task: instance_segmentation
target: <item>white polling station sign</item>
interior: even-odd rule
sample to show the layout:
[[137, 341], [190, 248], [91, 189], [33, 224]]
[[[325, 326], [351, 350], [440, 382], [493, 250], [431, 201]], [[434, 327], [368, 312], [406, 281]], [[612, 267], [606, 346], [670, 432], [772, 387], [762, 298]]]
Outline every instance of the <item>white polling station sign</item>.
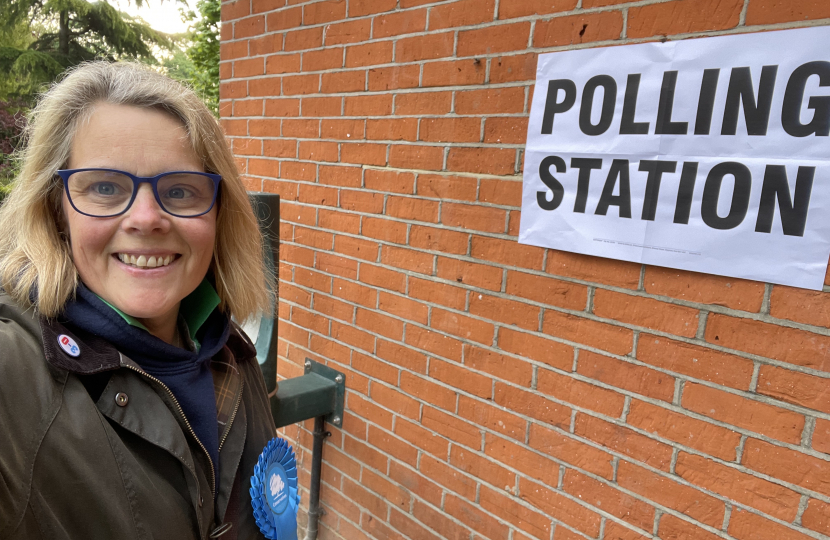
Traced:
[[802, 29], [570, 51], [540, 55], [528, 129], [519, 242], [596, 256], [821, 290], [830, 252], [830, 75], [830, 26]]

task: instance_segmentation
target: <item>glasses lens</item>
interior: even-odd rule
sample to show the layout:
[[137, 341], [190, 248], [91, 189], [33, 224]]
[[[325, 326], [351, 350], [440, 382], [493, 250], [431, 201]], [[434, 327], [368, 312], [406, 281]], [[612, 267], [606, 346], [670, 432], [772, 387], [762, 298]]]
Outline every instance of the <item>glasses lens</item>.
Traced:
[[131, 198], [134, 185], [131, 179], [126, 175], [116, 172], [97, 170], [90, 170], [77, 172], [71, 175], [67, 183], [68, 187], [68, 196], [73, 204], [79, 211], [89, 215], [103, 217], [117, 214], [126, 208]]
[[159, 197], [164, 208], [169, 213], [181, 216], [192, 216], [207, 212], [212, 206], [214, 199], [215, 185], [213, 179], [205, 175], [194, 173], [176, 173], [163, 176], [159, 181], [157, 187]]

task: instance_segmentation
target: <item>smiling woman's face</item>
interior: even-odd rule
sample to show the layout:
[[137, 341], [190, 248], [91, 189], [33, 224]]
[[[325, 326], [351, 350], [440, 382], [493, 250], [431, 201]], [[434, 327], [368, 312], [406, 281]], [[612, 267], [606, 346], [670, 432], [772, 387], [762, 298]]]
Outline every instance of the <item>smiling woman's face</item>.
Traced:
[[[75, 211], [64, 194], [63, 209], [68, 225], [73, 260], [81, 279], [88, 288], [112, 305], [143, 322], [152, 333], [163, 338], [172, 337], [180, 301], [194, 290], [206, 275], [212, 259], [216, 228], [216, 206], [207, 214], [191, 218], [179, 218], [166, 213], [156, 203], [150, 184], [142, 183], [132, 205], [125, 214], [109, 218], [88, 217]], [[72, 145], [68, 168], [111, 168], [146, 177], [169, 171], [204, 171], [201, 160], [191, 146], [184, 125], [173, 116], [157, 110], [102, 103], [96, 105], [88, 120], [79, 126]], [[157, 267], [151, 268], [145, 263], [155, 256]], [[133, 256], [138, 264], [130, 264]], [[169, 259], [168, 265], [159, 265]]]

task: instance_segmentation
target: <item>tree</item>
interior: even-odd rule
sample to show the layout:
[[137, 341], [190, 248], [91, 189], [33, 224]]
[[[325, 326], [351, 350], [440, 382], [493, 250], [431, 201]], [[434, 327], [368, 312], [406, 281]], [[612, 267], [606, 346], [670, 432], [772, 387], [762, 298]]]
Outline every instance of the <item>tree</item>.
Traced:
[[[153, 29], [142, 21], [117, 10], [105, 0], [92, 2], [87, 0], [12, 0], [0, 3], [0, 72], [7, 73], [9, 78], [0, 84], [0, 98], [19, 98], [30, 99], [40, 86], [56, 79], [62, 71], [84, 61], [100, 58], [112, 60], [135, 59], [152, 63], [156, 62], [153, 47], [171, 48], [171, 37]], [[139, 7], [145, 0], [134, 0]]]
[[220, 0], [199, 0], [196, 5], [199, 15], [191, 11], [182, 11], [182, 20], [192, 24], [191, 29], [186, 37], [190, 44], [184, 52], [176, 52], [162, 62], [169, 75], [188, 84], [200, 95], [211, 110], [218, 117], [221, 5]]

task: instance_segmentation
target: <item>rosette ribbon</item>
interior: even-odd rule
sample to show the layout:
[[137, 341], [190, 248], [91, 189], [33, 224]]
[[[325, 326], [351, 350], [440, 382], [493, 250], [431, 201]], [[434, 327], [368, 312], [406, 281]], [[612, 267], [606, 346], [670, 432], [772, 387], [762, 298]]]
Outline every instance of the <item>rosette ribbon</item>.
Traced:
[[261, 454], [255, 467], [251, 482], [250, 492], [255, 520], [263, 535], [270, 540], [297, 540], [297, 515], [300, 499], [298, 488], [295, 451], [284, 439], [277, 437], [269, 441]]

